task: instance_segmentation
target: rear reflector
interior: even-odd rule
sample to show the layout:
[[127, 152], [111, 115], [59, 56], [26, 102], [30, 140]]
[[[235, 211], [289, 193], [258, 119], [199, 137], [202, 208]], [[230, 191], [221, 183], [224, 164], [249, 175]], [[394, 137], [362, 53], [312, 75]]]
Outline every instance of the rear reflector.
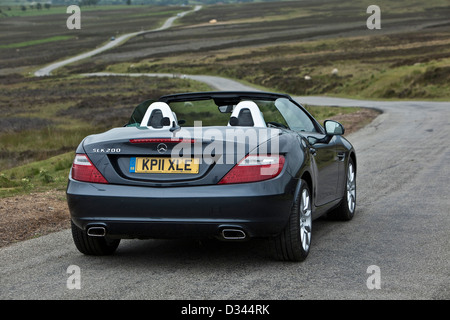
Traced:
[[102, 183], [107, 184], [108, 182], [93, 164], [85, 154], [76, 154], [73, 164], [72, 169], [72, 178], [79, 181], [97, 183]]
[[218, 184], [227, 184], [242, 183], [262, 181], [274, 178], [279, 175], [283, 168], [285, 160], [284, 156], [280, 155], [271, 156], [273, 155], [262, 156], [253, 155], [249, 155], [236, 165], [220, 180]]
[[137, 139], [130, 139], [129, 142], [135, 144], [155, 143], [190, 143], [192, 144], [196, 142], [195, 139], [172, 138], [171, 138], [141, 138]]

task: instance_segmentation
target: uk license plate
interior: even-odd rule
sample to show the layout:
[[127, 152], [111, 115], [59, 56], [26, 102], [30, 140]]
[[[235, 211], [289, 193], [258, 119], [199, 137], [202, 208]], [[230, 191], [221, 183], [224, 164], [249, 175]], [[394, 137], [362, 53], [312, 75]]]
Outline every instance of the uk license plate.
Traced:
[[132, 173], [168, 173], [191, 174], [198, 174], [199, 170], [199, 160], [195, 158], [163, 158], [141, 157], [134, 157], [130, 159], [130, 164], [129, 171]]

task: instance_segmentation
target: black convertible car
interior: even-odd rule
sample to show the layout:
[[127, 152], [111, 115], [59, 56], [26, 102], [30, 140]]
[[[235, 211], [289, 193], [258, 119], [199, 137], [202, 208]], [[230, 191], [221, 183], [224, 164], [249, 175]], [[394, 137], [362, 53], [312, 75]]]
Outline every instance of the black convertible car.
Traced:
[[218, 238], [223, 240], [240, 241], [251, 238], [267, 237], [277, 260], [304, 261], [310, 250], [313, 220], [326, 213], [340, 219], [349, 220], [354, 216], [356, 201], [356, 156], [352, 145], [343, 137], [344, 129], [340, 123], [330, 120], [321, 125], [300, 105], [288, 95], [262, 92], [204, 92], [167, 95], [155, 100], [145, 101], [137, 107], [125, 126], [87, 137], [78, 146], [68, 182], [67, 197], [71, 215], [73, 239], [78, 250], [87, 255], [113, 254], [123, 238], [164, 239], [187, 237], [196, 238]]

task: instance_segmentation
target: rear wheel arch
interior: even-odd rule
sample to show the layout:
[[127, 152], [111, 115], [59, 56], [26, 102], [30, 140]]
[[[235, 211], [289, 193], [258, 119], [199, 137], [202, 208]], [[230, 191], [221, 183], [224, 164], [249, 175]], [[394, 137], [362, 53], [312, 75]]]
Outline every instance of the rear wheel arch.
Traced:
[[[305, 171], [301, 176], [300, 178], [300, 182], [302, 179], [307, 185], [310, 191], [310, 196], [314, 199], [315, 197], [315, 192], [313, 180], [311, 173], [309, 171]], [[314, 205], [314, 201], [312, 202]]]
[[357, 163], [356, 156], [354, 152], [350, 152], [349, 158], [350, 157], [352, 159], [355, 171], [356, 174], [357, 171]]
[[305, 171], [301, 177], [301, 179], [305, 181], [306, 182], [308, 186], [312, 193], [313, 187], [313, 183], [311, 173], [310, 175], [309, 171]]

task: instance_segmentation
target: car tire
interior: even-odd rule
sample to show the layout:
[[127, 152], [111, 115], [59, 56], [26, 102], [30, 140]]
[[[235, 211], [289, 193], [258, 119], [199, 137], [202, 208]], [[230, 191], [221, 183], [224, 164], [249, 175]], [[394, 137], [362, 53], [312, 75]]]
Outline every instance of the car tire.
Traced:
[[75, 244], [78, 250], [82, 253], [88, 255], [94, 255], [99, 256], [106, 255], [110, 255], [114, 253], [119, 245], [121, 239], [109, 239], [105, 237], [94, 237], [90, 236], [83, 230], [79, 228], [71, 221], [72, 236]]
[[297, 262], [305, 260], [310, 250], [312, 230], [312, 197], [307, 183], [303, 180], [301, 180], [301, 186], [299, 192], [295, 196], [288, 223], [282, 232], [278, 235], [270, 239], [272, 253], [277, 260], [286, 261], [295, 261]]
[[330, 218], [343, 221], [347, 221], [351, 220], [354, 216], [356, 208], [356, 169], [353, 161], [350, 157], [347, 168], [346, 173], [346, 179], [345, 192], [341, 202], [340, 202], [339, 206], [328, 214]]

